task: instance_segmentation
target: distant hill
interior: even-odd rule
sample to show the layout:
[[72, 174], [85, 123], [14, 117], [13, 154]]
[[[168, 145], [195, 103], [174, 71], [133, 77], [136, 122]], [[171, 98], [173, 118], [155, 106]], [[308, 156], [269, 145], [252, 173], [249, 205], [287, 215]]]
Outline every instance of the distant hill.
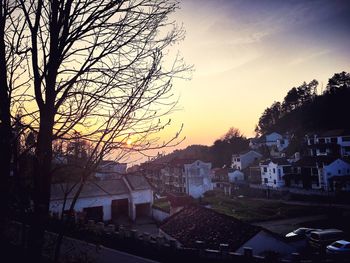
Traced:
[[199, 159], [205, 161], [211, 161], [212, 159], [209, 146], [201, 145], [190, 145], [184, 149], [176, 150], [164, 156], [160, 157], [153, 161], [156, 163], [161, 163], [168, 162], [176, 158], [187, 159]]
[[213, 167], [217, 167], [230, 166], [231, 164], [232, 154], [238, 153], [247, 150], [249, 142], [248, 139], [243, 136], [238, 129], [234, 128], [230, 128], [226, 134], [219, 139], [216, 140], [212, 146], [196, 145], [191, 145], [184, 149], [180, 150], [176, 150], [173, 152], [164, 156], [158, 158], [153, 162], [157, 163], [161, 163], [168, 162], [175, 158], [188, 159], [199, 159], [203, 161], [211, 162]]

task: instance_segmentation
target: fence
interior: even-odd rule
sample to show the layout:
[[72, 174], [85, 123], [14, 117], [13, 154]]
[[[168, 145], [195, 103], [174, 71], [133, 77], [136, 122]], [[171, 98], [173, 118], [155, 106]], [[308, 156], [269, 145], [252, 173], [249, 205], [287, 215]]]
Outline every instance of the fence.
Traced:
[[[65, 257], [75, 256], [78, 257], [82, 255], [79, 251], [77, 253], [77, 248], [76, 241], [89, 246], [84, 256], [89, 256], [97, 260], [107, 250], [114, 249], [112, 256], [109, 252], [109, 257], [119, 257], [123, 256], [134, 257], [133, 254], [141, 257], [155, 260], [159, 262], [202, 262], [206, 263], [233, 262], [237, 263], [250, 262], [260, 263], [285, 262], [302, 262], [306, 263], [317, 262], [333, 262], [328, 259], [317, 258], [313, 260], [301, 260], [299, 253], [294, 253], [291, 260], [278, 259], [276, 255], [272, 253], [264, 257], [255, 256], [252, 249], [248, 247], [244, 248], [244, 253], [242, 254], [232, 252], [227, 244], [221, 244], [219, 250], [207, 249], [204, 241], [196, 241], [196, 248], [185, 248], [179, 245], [177, 241], [173, 239], [169, 239], [161, 235], [153, 236], [146, 233], [140, 233], [136, 230], [129, 230], [121, 226], [116, 232], [115, 225], [105, 225], [101, 222], [97, 223], [90, 221], [80, 231], [75, 233], [73, 238], [65, 237], [64, 248]], [[13, 245], [20, 245], [22, 242], [22, 227], [29, 228], [18, 222], [12, 222], [8, 228], [6, 237]], [[54, 246], [57, 234], [50, 232], [46, 232], [44, 250], [44, 254], [49, 258], [53, 256]], [[138, 262], [150, 262], [146, 259], [138, 258]], [[133, 255], [126, 254], [120, 251], [126, 252]], [[117, 260], [112, 258], [111, 260]]]

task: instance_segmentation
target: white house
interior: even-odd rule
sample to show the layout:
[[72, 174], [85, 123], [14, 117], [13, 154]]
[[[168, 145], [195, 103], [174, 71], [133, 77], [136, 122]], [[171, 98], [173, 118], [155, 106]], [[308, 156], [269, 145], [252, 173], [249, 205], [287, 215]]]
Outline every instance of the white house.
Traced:
[[[128, 174], [119, 179], [92, 181], [87, 181], [83, 187], [74, 208], [75, 212], [84, 214], [87, 219], [92, 219], [96, 221], [101, 221], [114, 220], [121, 216], [128, 216], [133, 220], [139, 217], [146, 216], [151, 216], [151, 207], [153, 203], [153, 192], [147, 181], [143, 176]], [[78, 190], [80, 184], [68, 183], [51, 184], [50, 212], [61, 214], [63, 210], [68, 210], [75, 194]], [[67, 197], [64, 209], [63, 209], [65, 193]]]
[[239, 170], [229, 170], [228, 174], [229, 182], [231, 183], [235, 183], [244, 181], [244, 173]]
[[281, 187], [285, 186], [285, 182], [283, 178], [284, 175], [290, 171], [291, 165], [285, 158], [276, 158], [274, 159], [269, 159], [260, 163], [261, 178], [262, 182], [263, 185], [275, 188]]
[[259, 161], [262, 157], [262, 155], [255, 151], [251, 150], [238, 154], [236, 154], [232, 155], [232, 161], [231, 168], [239, 170], [242, 170], [248, 167], [255, 162]]
[[213, 189], [211, 177], [211, 163], [207, 163], [199, 160], [197, 160], [192, 163], [184, 164], [184, 168], [183, 172], [185, 177], [186, 193], [192, 197], [197, 198], [201, 196], [206, 192]]
[[283, 135], [279, 133], [275, 132], [271, 132], [273, 133], [263, 135], [259, 138], [255, 138], [251, 139], [249, 145], [251, 149], [257, 149], [262, 146], [266, 146], [270, 148], [272, 147], [276, 147], [276, 149], [280, 152], [287, 148], [289, 144], [289, 138], [288, 134]]
[[[320, 163], [318, 168], [319, 170], [319, 175], [320, 187], [324, 189], [325, 190], [333, 190], [335, 186], [336, 181], [343, 181], [342, 178], [345, 179], [345, 178], [349, 179], [350, 173], [350, 164], [349, 162], [339, 158], [334, 161], [326, 165], [321, 164]], [[350, 180], [348, 180], [345, 185], [346, 190], [347, 190], [349, 183]]]

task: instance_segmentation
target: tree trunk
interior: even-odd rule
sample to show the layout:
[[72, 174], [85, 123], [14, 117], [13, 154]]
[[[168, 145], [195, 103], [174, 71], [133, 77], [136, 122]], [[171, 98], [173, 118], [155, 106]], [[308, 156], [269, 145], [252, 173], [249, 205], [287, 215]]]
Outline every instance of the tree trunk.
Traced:
[[11, 163], [12, 149], [11, 145], [12, 139], [11, 118], [10, 111], [10, 99], [8, 94], [9, 90], [7, 82], [6, 57], [5, 46], [5, 29], [6, 14], [4, 14], [3, 2], [1, 0], [0, 5], [0, 73], [0, 206], [2, 211], [0, 220], [4, 220], [8, 217], [9, 207], [9, 178], [11, 170]]
[[41, 112], [40, 130], [38, 135], [37, 146], [37, 150], [33, 177], [35, 193], [33, 193], [34, 209], [30, 233], [29, 252], [32, 262], [41, 262], [41, 257], [44, 238], [44, 232], [47, 226], [49, 215], [50, 189], [51, 183], [51, 172], [52, 150], [52, 139], [53, 117], [52, 111], [47, 110]]

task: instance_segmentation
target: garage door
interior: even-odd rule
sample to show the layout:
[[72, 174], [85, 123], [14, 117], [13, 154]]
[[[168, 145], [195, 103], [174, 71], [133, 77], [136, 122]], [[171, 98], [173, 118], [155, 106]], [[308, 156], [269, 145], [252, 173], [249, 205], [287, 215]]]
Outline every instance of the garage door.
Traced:
[[103, 207], [101, 206], [95, 206], [97, 207], [92, 207], [84, 208], [84, 213], [85, 211], [87, 220], [94, 220], [95, 222], [99, 222], [103, 221]]
[[126, 199], [112, 200], [112, 219], [116, 219], [120, 217], [123, 217], [128, 216], [129, 208], [129, 203], [127, 197]]
[[136, 204], [136, 218], [145, 217], [149, 216], [150, 214], [150, 203], [145, 203], [143, 204]]

